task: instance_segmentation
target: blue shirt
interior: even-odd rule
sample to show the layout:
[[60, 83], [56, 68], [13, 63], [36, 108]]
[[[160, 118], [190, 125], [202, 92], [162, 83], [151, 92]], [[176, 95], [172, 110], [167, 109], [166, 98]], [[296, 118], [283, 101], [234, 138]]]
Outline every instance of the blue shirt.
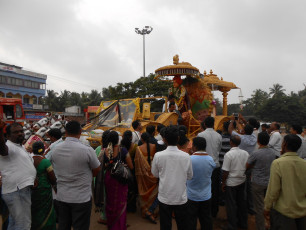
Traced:
[[250, 154], [255, 150], [256, 144], [257, 142], [257, 138], [255, 134], [253, 133], [250, 135], [242, 135], [237, 133], [237, 132], [233, 131], [232, 134], [232, 135], [236, 135], [240, 137], [241, 139], [241, 144], [240, 142], [239, 148], [246, 151]]
[[[191, 180], [187, 180], [187, 196], [189, 200], [196, 201], [205, 201], [210, 199], [211, 197], [211, 176], [213, 171], [216, 166], [216, 165], [212, 157], [208, 155], [192, 155], [191, 157], [193, 173], [193, 177]], [[197, 152], [194, 154], [201, 154], [201, 152]]]

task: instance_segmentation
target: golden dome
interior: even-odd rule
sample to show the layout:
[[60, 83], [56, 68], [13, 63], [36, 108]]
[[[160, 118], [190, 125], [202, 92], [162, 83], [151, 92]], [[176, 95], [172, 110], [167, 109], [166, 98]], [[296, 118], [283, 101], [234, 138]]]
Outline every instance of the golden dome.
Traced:
[[179, 56], [177, 55], [176, 54], [173, 58], [173, 65], [170, 65], [159, 68], [156, 70], [155, 71], [155, 75], [156, 73], [155, 79], [165, 76], [169, 76], [182, 75], [191, 76], [199, 78], [200, 73], [198, 68], [195, 67], [190, 64], [191, 63], [185, 62], [179, 62]]
[[212, 70], [210, 70], [210, 74], [207, 75], [205, 70], [204, 72], [204, 77], [203, 81], [211, 88], [214, 90], [228, 90], [236, 88], [238, 88], [235, 84], [231, 82], [223, 81], [223, 80], [222, 76], [220, 81], [219, 77], [215, 74], [214, 75]]

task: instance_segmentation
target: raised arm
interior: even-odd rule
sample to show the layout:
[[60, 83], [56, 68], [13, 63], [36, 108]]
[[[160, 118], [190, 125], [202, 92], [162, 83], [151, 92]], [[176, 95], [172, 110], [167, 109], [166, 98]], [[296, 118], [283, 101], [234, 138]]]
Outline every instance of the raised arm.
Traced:
[[230, 121], [230, 123], [228, 129], [228, 133], [231, 135], [235, 128], [234, 127], [234, 117], [232, 117]]
[[248, 123], [247, 122], [244, 117], [243, 117], [241, 113], [239, 113], [238, 117], [239, 119], [244, 125]]

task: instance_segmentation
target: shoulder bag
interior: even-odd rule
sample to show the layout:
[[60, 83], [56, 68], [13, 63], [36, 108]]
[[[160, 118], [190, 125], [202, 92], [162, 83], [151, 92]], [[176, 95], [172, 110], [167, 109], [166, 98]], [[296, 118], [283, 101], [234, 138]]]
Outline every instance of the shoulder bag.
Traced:
[[111, 176], [121, 183], [123, 184], [127, 184], [133, 177], [131, 172], [127, 165], [122, 162], [121, 159], [121, 153], [122, 149], [120, 148], [119, 154], [118, 156], [118, 160], [114, 163], [113, 164], [111, 168]]

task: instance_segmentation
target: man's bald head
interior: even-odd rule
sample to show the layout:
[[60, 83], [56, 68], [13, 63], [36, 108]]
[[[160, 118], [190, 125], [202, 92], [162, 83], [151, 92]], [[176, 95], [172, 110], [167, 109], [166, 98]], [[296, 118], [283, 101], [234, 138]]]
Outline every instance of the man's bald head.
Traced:
[[238, 147], [239, 146], [241, 142], [241, 138], [237, 135], [232, 135], [230, 138], [230, 145], [233, 147]]

